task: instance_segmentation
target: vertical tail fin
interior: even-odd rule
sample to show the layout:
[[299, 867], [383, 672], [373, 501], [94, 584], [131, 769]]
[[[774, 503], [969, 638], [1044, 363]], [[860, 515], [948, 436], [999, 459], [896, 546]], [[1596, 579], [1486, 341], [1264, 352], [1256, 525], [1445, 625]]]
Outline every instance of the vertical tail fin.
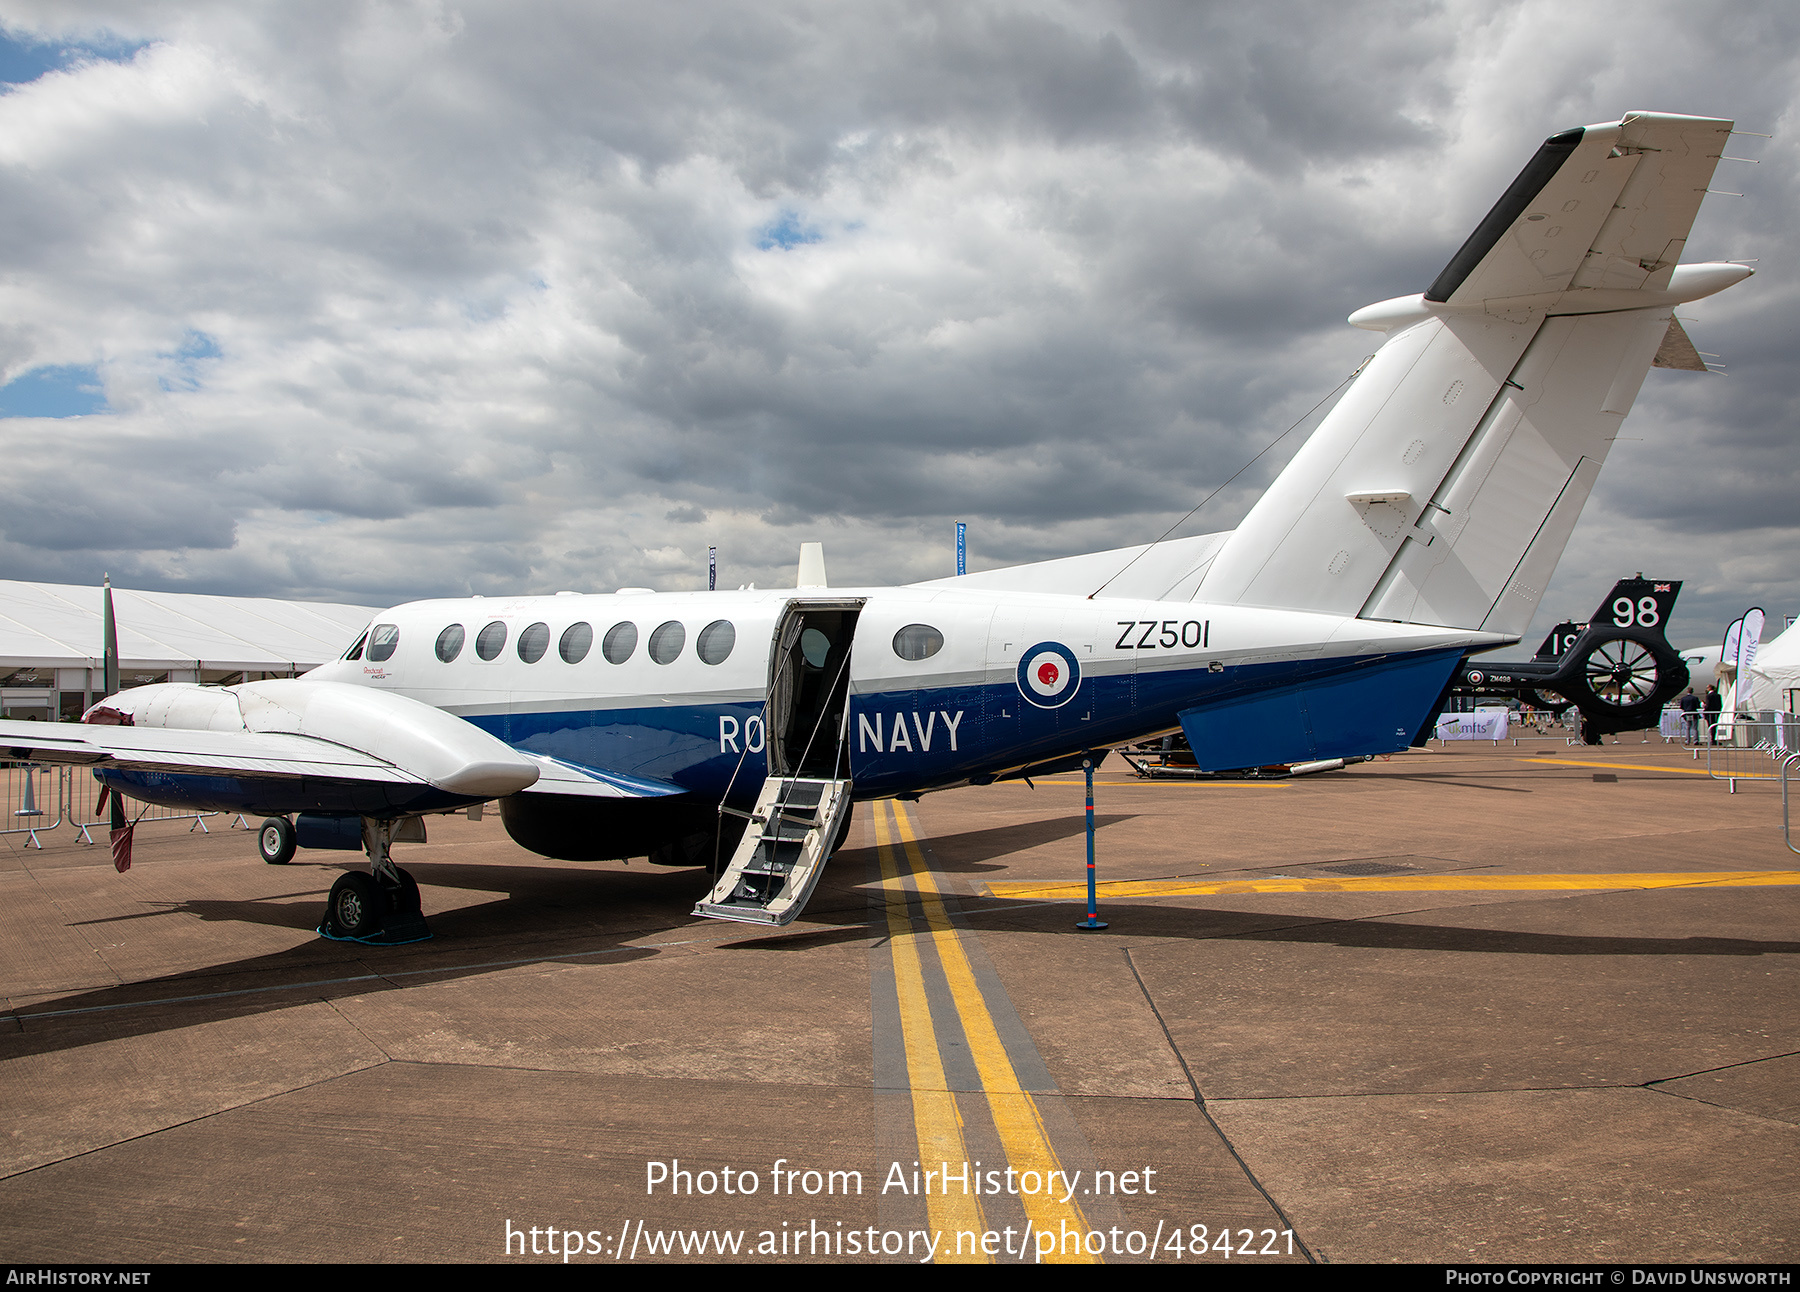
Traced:
[[1374, 619], [1523, 634], [1618, 430], [1672, 325], [1674, 305], [1722, 290], [1751, 272], [1738, 265], [1675, 266], [1731, 122], [1633, 112], [1621, 120], [1552, 137], [1427, 292], [1359, 310], [1352, 323], [1387, 333], [1387, 340], [1343, 399], [1220, 550], [1198, 591], [1201, 599], [1338, 613]]

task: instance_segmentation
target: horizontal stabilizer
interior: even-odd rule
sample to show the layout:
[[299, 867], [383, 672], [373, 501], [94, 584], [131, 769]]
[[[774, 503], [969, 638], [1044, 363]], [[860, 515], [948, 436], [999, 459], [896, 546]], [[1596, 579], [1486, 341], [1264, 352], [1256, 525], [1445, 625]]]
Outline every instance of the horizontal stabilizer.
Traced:
[[1548, 139], [1424, 295], [1426, 300], [1460, 306], [1581, 289], [1666, 290], [1733, 123], [1725, 120], [1634, 112], [1615, 122], [1566, 131]]

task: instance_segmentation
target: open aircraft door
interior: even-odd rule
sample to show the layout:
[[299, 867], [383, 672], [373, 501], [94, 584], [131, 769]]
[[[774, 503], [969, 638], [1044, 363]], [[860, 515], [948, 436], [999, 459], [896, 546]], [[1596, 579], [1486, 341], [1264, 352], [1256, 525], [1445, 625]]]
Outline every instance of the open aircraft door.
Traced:
[[776, 625], [771, 653], [766, 705], [768, 774], [731, 862], [709, 895], [693, 908], [696, 915], [760, 924], [785, 925], [797, 917], [814, 891], [824, 863], [837, 846], [849, 817], [851, 798], [848, 735], [850, 659], [862, 600], [800, 598], [790, 601]]

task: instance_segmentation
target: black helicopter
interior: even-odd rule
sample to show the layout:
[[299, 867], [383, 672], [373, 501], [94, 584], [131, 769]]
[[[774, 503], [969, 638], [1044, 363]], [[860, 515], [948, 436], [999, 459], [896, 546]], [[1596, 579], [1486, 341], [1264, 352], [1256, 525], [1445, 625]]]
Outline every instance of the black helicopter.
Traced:
[[1682, 585], [1681, 581], [1647, 580], [1641, 574], [1618, 581], [1587, 623], [1563, 622], [1551, 630], [1531, 661], [1516, 663], [1465, 662], [1453, 675], [1440, 709], [1454, 697], [1513, 697], [1555, 714], [1575, 706], [1580, 712], [1583, 742], [1596, 746], [1604, 735], [1655, 727], [1664, 706], [1689, 684], [1689, 670], [1666, 639], [1665, 629]]

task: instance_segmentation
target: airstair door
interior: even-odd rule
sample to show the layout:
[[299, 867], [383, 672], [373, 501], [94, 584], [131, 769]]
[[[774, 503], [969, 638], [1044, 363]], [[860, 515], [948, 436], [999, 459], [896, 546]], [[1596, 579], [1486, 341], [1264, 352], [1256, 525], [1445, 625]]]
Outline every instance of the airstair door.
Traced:
[[709, 895], [694, 907], [695, 915], [782, 926], [796, 918], [810, 897], [849, 817], [851, 793], [848, 741], [849, 663], [862, 600], [822, 597], [790, 600], [774, 632], [766, 705], [768, 775], [731, 862]]
[[850, 808], [852, 783], [848, 780], [803, 779], [772, 776], [767, 779], [731, 863], [713, 890], [693, 909], [695, 915], [767, 925], [786, 925], [798, 916], [812, 894]]

